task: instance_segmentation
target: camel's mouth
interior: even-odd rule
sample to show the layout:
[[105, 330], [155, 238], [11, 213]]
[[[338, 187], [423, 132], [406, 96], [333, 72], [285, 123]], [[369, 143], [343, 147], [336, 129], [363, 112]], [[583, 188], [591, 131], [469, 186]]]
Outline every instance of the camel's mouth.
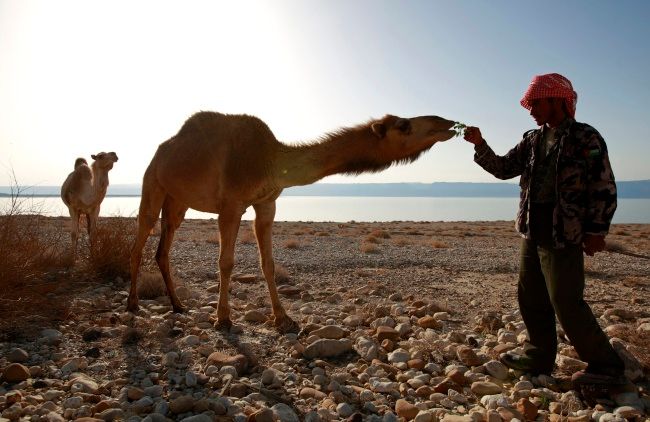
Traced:
[[452, 130], [432, 130], [427, 134], [433, 137], [434, 142], [443, 142], [452, 138], [456, 135], [456, 131]]

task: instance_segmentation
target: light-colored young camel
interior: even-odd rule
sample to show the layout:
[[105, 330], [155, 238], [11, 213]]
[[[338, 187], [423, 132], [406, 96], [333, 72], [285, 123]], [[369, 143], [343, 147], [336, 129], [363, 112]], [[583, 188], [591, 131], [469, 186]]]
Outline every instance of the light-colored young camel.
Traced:
[[211, 112], [199, 112], [188, 119], [175, 136], [160, 145], [144, 175], [136, 238], [131, 254], [131, 283], [127, 306], [128, 311], [138, 310], [137, 279], [144, 244], [162, 209], [161, 234], [156, 256], [174, 311], [181, 312], [183, 308], [175, 292], [169, 265], [169, 252], [175, 231], [181, 223], [188, 208], [217, 214], [220, 239], [219, 267], [220, 284], [216, 326], [222, 328], [231, 327], [228, 297], [236, 240], [242, 214], [252, 205], [256, 214], [254, 225], [259, 251], [260, 263], [269, 291], [276, 328], [281, 332], [294, 331], [299, 327], [286, 313], [279, 300], [275, 282], [271, 231], [276, 209], [275, 201], [283, 189], [290, 186], [311, 184], [326, 176], [338, 173], [355, 174], [380, 171], [395, 163], [411, 163], [437, 142], [449, 139], [456, 133], [451, 128], [455, 122], [433, 116], [401, 118], [391, 115], [354, 127], [340, 129], [315, 142], [297, 145], [287, 145], [279, 142], [265, 123], [256, 117], [245, 115], [227, 115]]
[[76, 258], [77, 243], [80, 227], [80, 219], [82, 215], [86, 215], [89, 238], [92, 244], [94, 240], [95, 231], [101, 203], [105, 197], [109, 182], [108, 173], [113, 167], [118, 158], [115, 152], [102, 152], [90, 156], [94, 161], [90, 167], [84, 158], [75, 159], [74, 171], [68, 175], [61, 189], [61, 197], [68, 209], [72, 220], [71, 229], [72, 248], [71, 252], [72, 260]]

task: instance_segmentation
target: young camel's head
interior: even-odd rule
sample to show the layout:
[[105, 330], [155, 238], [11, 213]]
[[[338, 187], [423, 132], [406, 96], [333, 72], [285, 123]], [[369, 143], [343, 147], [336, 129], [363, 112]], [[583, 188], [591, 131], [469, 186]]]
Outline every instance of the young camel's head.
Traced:
[[92, 164], [93, 168], [104, 169], [107, 171], [112, 169], [114, 163], [118, 161], [118, 158], [115, 152], [101, 152], [90, 157], [95, 160]]

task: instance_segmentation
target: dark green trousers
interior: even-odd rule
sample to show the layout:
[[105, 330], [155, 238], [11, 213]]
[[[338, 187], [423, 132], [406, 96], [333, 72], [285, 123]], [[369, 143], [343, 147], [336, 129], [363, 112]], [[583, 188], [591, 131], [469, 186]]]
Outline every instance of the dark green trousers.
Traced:
[[555, 320], [555, 315], [581, 359], [589, 364], [588, 370], [598, 373], [617, 375], [622, 373], [625, 366], [610, 344], [583, 296], [585, 284], [583, 250], [581, 245], [572, 245], [559, 249], [553, 248], [552, 233], [552, 219], [553, 207], [548, 205], [532, 205], [530, 212], [531, 239], [524, 239], [522, 243], [518, 292], [519, 307], [529, 334], [529, 344], [525, 345], [526, 354], [537, 361], [541, 372], [551, 372], [554, 364], [557, 348], [557, 338]]

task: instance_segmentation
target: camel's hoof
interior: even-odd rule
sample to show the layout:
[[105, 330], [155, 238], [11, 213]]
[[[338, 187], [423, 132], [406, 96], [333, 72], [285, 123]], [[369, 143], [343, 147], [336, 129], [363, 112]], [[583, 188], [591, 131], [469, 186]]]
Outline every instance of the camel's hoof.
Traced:
[[277, 331], [282, 334], [293, 333], [299, 333], [300, 329], [299, 324], [292, 320], [290, 317], [286, 316], [286, 317], [280, 319], [276, 319], [275, 324]]
[[173, 312], [176, 313], [185, 313], [187, 310], [187, 308], [181, 305], [172, 305], [173, 307]]
[[135, 304], [127, 304], [127, 308], [126, 309], [128, 312], [135, 313], [139, 311], [139, 306], [136, 302]]
[[228, 331], [231, 329], [232, 325], [232, 321], [229, 319], [217, 319], [217, 322], [215, 322], [214, 326], [217, 330], [224, 331]]

